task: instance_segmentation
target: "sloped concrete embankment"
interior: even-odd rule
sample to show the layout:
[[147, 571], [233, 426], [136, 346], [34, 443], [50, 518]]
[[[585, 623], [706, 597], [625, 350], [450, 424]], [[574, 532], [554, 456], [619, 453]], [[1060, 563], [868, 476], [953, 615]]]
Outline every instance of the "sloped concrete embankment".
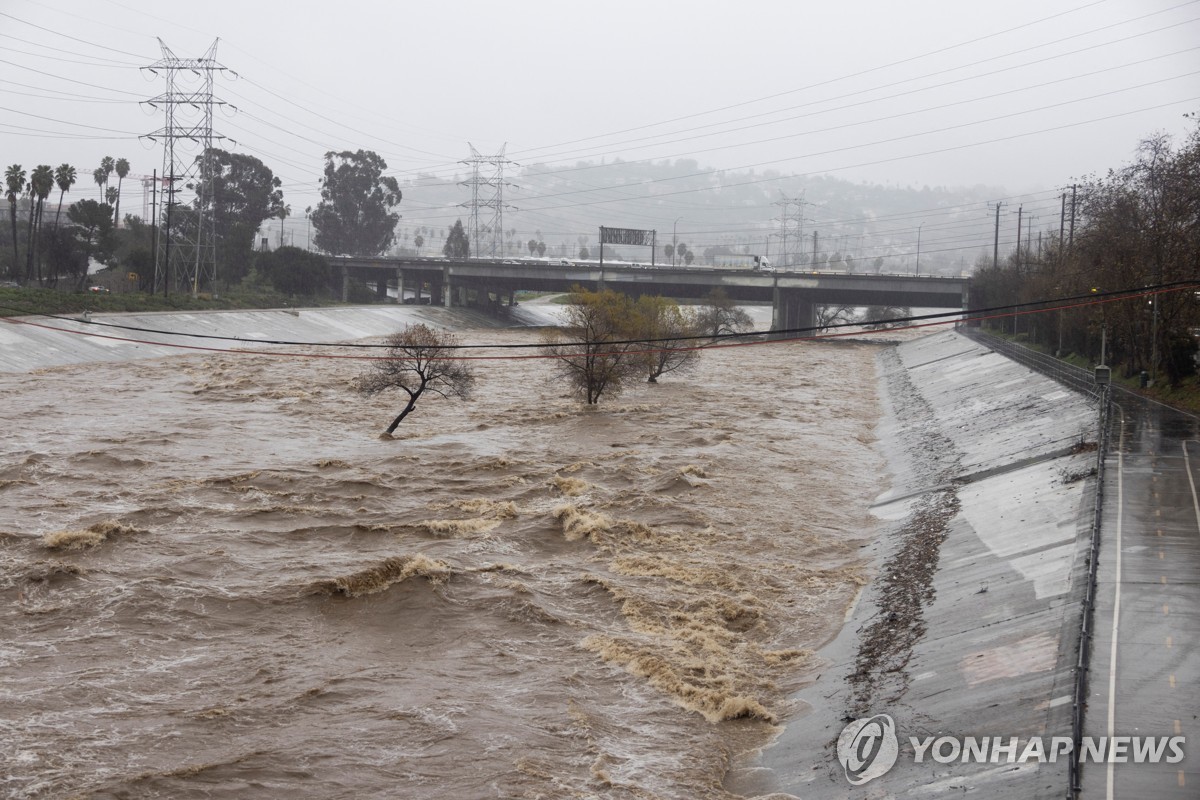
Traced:
[[[892, 485], [873, 505], [883, 530], [875, 549], [876, 575], [851, 614], [841, 635], [820, 652], [830, 665], [800, 699], [809, 709], [790, 725], [763, 763], [778, 777], [771, 788], [801, 797], [925, 797], [973, 793], [991, 798], [1062, 797], [1067, 789], [1066, 763], [1028, 764], [916, 763], [907, 737], [1070, 735], [1071, 692], [1078, 633], [1079, 600], [1086, 569], [1087, 514], [1092, 502], [1096, 411], [1083, 397], [955, 333], [946, 331], [884, 350], [879, 360], [886, 412], [878, 433], [893, 475]], [[833, 745], [847, 720], [886, 713], [896, 721], [902, 751], [893, 770], [858, 789], [848, 785]]]
[[[70, 319], [34, 317], [0, 319], [0, 372], [20, 372], [70, 364], [129, 360], [204, 352], [203, 348], [272, 349], [265, 341], [339, 342], [391, 334], [406, 324], [420, 322], [449, 329], [556, 325], [559, 306], [520, 306], [506, 310], [503, 318], [469, 309], [422, 306], [378, 306], [296, 309], [100, 314]], [[193, 338], [197, 335], [234, 337], [245, 341]]]

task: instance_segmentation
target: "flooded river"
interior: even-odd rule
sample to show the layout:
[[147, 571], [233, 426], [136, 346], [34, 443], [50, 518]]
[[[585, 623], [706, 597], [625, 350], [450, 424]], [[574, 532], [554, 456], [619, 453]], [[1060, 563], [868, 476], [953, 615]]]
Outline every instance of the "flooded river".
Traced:
[[[632, 389], [589, 410], [572, 400], [545, 361], [481, 362], [471, 403], [424, 398], [391, 441], [377, 437], [401, 406], [398, 397], [361, 398], [350, 389], [361, 362], [221, 354], [58, 368], [0, 377], [0, 411], [5, 431], [0, 469], [0, 794], [16, 798], [728, 798], [726, 777], [798, 710], [790, 696], [821, 668], [811, 653], [835, 633], [870, 569], [861, 549], [875, 532], [866, 507], [887, 482], [872, 440], [878, 412], [875, 346], [805, 343], [733, 348], [705, 353], [694, 374]], [[468, 342], [536, 341], [531, 331], [462, 331]]]

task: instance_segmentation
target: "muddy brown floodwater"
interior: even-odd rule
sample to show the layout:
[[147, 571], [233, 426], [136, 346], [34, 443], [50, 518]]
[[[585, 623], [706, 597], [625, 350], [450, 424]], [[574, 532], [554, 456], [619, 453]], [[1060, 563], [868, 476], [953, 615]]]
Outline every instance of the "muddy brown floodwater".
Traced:
[[[706, 353], [694, 374], [637, 387], [590, 410], [568, 398], [544, 361], [483, 362], [472, 403], [424, 399], [390, 442], [377, 437], [396, 411], [398, 397], [362, 398], [349, 390], [357, 362], [225, 355], [67, 367], [0, 377], [0, 414], [5, 430], [0, 472], [0, 793], [14, 798], [727, 798], [725, 775], [798, 710], [790, 695], [820, 668], [811, 653], [835, 633], [870, 568], [860, 549], [875, 532], [866, 507], [884, 485], [882, 461], [871, 446], [878, 409], [874, 345], [805, 343], [733, 348]], [[531, 331], [462, 331], [465, 342], [535, 341]]]

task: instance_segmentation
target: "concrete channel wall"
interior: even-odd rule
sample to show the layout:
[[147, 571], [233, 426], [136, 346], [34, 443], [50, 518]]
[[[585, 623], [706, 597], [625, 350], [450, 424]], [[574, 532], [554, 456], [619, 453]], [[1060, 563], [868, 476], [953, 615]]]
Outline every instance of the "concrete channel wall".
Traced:
[[[407, 323], [423, 322], [438, 327], [461, 329], [555, 324], [556, 306], [523, 305], [507, 309], [504, 318], [469, 309], [445, 309], [427, 306], [379, 305], [359, 307], [110, 314], [56, 318], [40, 317], [0, 318], [0, 372], [22, 372], [61, 365], [161, 357], [189, 353], [179, 345], [201, 348], [270, 349], [264, 340], [319, 342], [339, 342], [391, 334]], [[235, 337], [244, 342], [178, 336], [185, 333]]]
[[[1085, 397], [952, 331], [916, 339], [881, 352], [879, 363], [886, 413], [877, 434], [893, 475], [891, 487], [876, 499], [873, 509], [883, 528], [874, 552], [876, 577], [863, 593], [841, 635], [820, 652], [829, 667], [797, 698], [805, 709], [764, 755], [756, 788], [799, 797], [961, 797], [1016, 798], [1065, 797], [1068, 789], [1067, 760], [1040, 764], [980, 763], [916, 763], [908, 737], [1020, 737], [1022, 749], [1030, 736], [1070, 736], [1073, 682], [1094, 483], [1097, 408]], [[901, 750], [894, 768], [859, 788], [850, 786], [833, 746], [847, 721], [878, 714], [893, 717]]]

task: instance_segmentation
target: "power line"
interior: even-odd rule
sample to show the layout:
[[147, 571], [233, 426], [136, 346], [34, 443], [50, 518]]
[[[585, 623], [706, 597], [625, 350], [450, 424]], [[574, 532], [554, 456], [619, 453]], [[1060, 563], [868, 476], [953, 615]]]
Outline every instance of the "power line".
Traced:
[[[970, 319], [977, 320], [1058, 311], [1193, 289], [1200, 285], [1200, 281], [1189, 280], [1126, 289], [1028, 301], [1004, 305], [890, 318], [878, 322], [891, 324], [943, 319], [948, 323]], [[220, 348], [136, 339], [55, 327], [26, 320], [2, 317], [4, 323], [31, 326], [59, 332], [133, 343], [183, 349], [244, 355], [361, 360], [385, 360], [389, 356], [360, 356], [340, 354], [306, 353]], [[83, 320], [38, 312], [34, 316], [82, 324], [178, 337], [298, 347], [331, 347], [345, 349], [370, 349], [391, 348], [390, 344], [367, 343], [303, 342], [280, 340], [253, 340], [210, 334], [198, 334], [125, 326], [88, 319]], [[633, 345], [705, 340], [711, 342], [816, 332], [837, 328], [861, 327], [861, 321], [826, 325], [719, 334], [715, 336], [709, 334], [605, 341], [605, 345]], [[513, 350], [544, 348], [546, 343], [501, 343], [497, 344], [443, 344], [437, 349], [449, 351], [498, 349]], [[443, 356], [447, 360], [497, 360], [556, 359], [580, 357], [574, 354], [558, 355], [539, 354], [531, 356]], [[828, 334], [816, 336], [768, 339], [758, 342], [739, 342], [732, 344], [764, 344], [841, 336], [846, 334]], [[584, 346], [585, 342], [566, 342], [564, 346]], [[0, 305], [5, 310], [27, 313], [21, 309]], [[720, 344], [701, 345], [705, 349], [718, 349]], [[919, 324], [908, 327], [925, 327]]]

